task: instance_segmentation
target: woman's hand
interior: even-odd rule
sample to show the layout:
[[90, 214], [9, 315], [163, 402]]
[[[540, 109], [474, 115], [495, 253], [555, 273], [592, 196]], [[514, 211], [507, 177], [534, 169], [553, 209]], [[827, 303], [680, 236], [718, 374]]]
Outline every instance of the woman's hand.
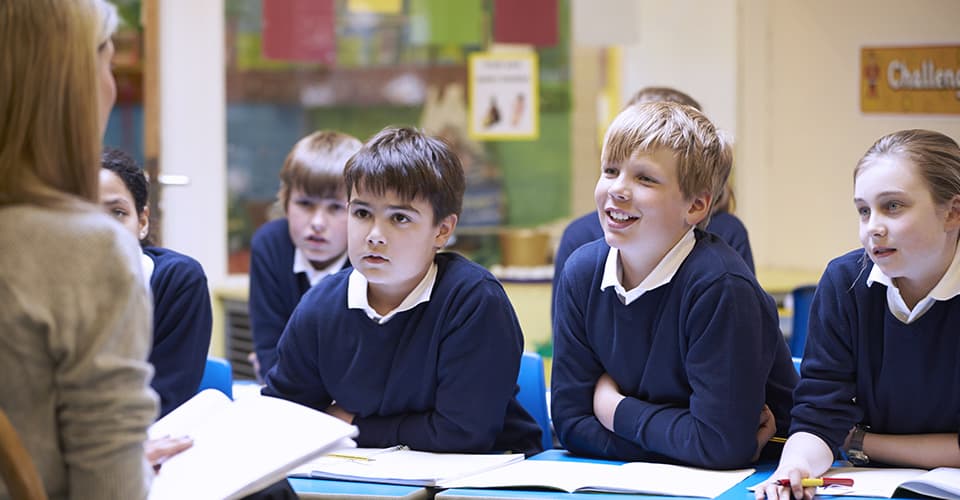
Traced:
[[193, 446], [192, 438], [185, 436], [175, 437], [165, 436], [157, 439], [148, 439], [144, 444], [145, 455], [148, 461], [153, 467], [155, 471], [159, 471], [160, 467], [165, 461], [174, 456]]

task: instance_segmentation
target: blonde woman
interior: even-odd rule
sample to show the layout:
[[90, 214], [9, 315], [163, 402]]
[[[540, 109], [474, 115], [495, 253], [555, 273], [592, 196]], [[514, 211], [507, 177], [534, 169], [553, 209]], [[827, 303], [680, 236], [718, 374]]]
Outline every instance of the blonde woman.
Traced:
[[[151, 337], [150, 307], [139, 264], [137, 242], [93, 203], [97, 201], [101, 137], [117, 91], [109, 68], [113, 50], [110, 37], [117, 24], [115, 8], [101, 0], [4, 0], [0, 5], [0, 145], [0, 381], [0, 406], [10, 417], [40, 473], [49, 498], [145, 498], [153, 472], [149, 463], [177, 451], [190, 443], [151, 443], [145, 460], [144, 443], [147, 428], [156, 415], [156, 399], [148, 385], [151, 369], [146, 359]], [[0, 499], [9, 494], [0, 484]]]

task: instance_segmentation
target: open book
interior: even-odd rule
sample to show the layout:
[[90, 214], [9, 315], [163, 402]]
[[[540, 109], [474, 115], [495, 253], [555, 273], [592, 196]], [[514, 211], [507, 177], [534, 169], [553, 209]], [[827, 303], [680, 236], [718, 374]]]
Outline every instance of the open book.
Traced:
[[854, 479], [854, 485], [850, 487], [842, 486], [821, 487], [817, 489], [817, 494], [828, 495], [841, 495], [890, 498], [894, 496], [896, 490], [900, 488], [933, 497], [949, 500], [960, 500], [960, 469], [956, 468], [942, 467], [928, 471], [921, 469], [843, 467], [829, 469], [823, 477], [841, 477]]
[[538, 488], [553, 489], [568, 492], [597, 492], [666, 495], [713, 498], [725, 492], [752, 474], [755, 469], [747, 469], [728, 471], [717, 471], [663, 464], [634, 462], [621, 465], [568, 461], [540, 460], [528, 460], [476, 475], [442, 483], [441, 488]]
[[368, 448], [348, 448], [335, 450], [297, 469], [292, 475], [317, 478], [359, 481], [416, 486], [436, 486], [445, 481], [481, 472], [524, 460], [524, 454], [471, 454], [437, 453], [410, 450], [402, 446], [384, 449]]
[[169, 459], [154, 479], [149, 498], [155, 500], [194, 498], [241, 498], [283, 479], [290, 470], [332, 449], [350, 445], [358, 429], [334, 417], [298, 404], [272, 397], [258, 397], [232, 401], [219, 391], [208, 389], [198, 394], [154, 424], [149, 430], [149, 437], [189, 435], [195, 442], [191, 448]]

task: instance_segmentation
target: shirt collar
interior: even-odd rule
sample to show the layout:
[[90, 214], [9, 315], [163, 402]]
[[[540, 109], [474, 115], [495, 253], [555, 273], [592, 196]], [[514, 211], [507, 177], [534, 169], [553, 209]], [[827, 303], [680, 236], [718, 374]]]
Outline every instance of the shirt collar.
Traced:
[[941, 279], [927, 295], [917, 303], [913, 310], [907, 307], [898, 289], [890, 277], [884, 274], [878, 265], [874, 264], [868, 277], [866, 283], [868, 287], [876, 283], [886, 286], [888, 307], [893, 315], [902, 322], [908, 324], [918, 319], [930, 309], [936, 301], [944, 301], [949, 300], [960, 294], [960, 244], [950, 265]]
[[620, 279], [622, 272], [619, 256], [619, 249], [611, 247], [607, 257], [600, 287], [601, 291], [612, 286], [623, 304], [628, 305], [647, 292], [669, 283], [681, 265], [692, 251], [696, 243], [694, 230], [692, 227], [671, 249], [643, 281], [634, 288], [628, 291], [623, 287]]
[[340, 270], [347, 260], [346, 251], [338, 258], [333, 261], [327, 266], [321, 269], [315, 269], [306, 256], [299, 248], [295, 248], [293, 267], [294, 274], [301, 273], [306, 274], [311, 286], [312, 286], [328, 275], [333, 274]]
[[362, 309], [370, 319], [380, 324], [384, 324], [399, 313], [412, 309], [422, 303], [429, 301], [436, 281], [437, 273], [437, 264], [433, 263], [423, 278], [418, 284], [404, 299], [397, 307], [381, 317], [369, 304], [367, 296], [368, 283], [364, 275], [355, 269], [350, 273], [347, 292], [348, 308], [353, 309]]
[[152, 274], [155, 268], [155, 262], [150, 256], [143, 252], [141, 252], [141, 262], [143, 275], [144, 279], [144, 283], [149, 292], [151, 289], [151, 285], [150, 285]]

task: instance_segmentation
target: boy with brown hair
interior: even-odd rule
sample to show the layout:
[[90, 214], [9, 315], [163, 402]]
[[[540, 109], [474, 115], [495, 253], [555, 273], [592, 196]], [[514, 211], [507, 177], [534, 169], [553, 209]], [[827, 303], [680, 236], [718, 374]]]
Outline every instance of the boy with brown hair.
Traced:
[[560, 278], [556, 302], [552, 397], [553, 420], [562, 444], [571, 452], [613, 459], [666, 461], [711, 468], [739, 468], [756, 459], [772, 435], [787, 431], [796, 374], [779, 328], [776, 306], [735, 251], [715, 236], [703, 231], [733, 164], [729, 147], [706, 117], [692, 107], [668, 102], [633, 104], [618, 115], [606, 134], [595, 198], [605, 238], [580, 247], [568, 260]]
[[348, 197], [348, 254], [355, 268], [327, 277], [305, 295], [291, 317], [278, 347], [279, 363], [267, 374], [264, 395], [280, 397], [325, 411], [359, 427], [358, 445], [366, 447], [386, 447], [402, 444], [418, 450], [448, 452], [514, 451], [532, 454], [540, 451], [540, 429], [514, 397], [523, 341], [517, 317], [500, 283], [485, 269], [454, 253], [440, 253], [456, 228], [466, 183], [460, 161], [443, 142], [410, 128], [386, 128], [371, 139], [348, 161], [345, 174]]

